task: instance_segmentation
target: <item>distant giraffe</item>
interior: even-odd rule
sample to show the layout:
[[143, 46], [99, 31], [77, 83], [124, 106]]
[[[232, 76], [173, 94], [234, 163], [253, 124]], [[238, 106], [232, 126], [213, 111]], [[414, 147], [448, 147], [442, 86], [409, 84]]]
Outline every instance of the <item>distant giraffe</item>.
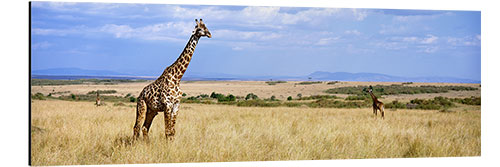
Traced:
[[96, 95], [97, 93], [96, 98], [96, 103], [95, 104], [97, 107], [101, 105], [101, 100], [99, 96], [99, 92], [97, 90], [97, 92]]
[[373, 103], [372, 105], [373, 111], [374, 114], [377, 115], [377, 110], [380, 110], [382, 118], [384, 118], [384, 106], [383, 102], [379, 101], [375, 95], [373, 94], [373, 90], [371, 85], [368, 91], [371, 96]]
[[148, 139], [148, 132], [155, 116], [160, 112], [164, 112], [165, 128], [165, 133], [167, 140], [174, 140], [175, 131], [174, 127], [176, 122], [176, 118], [182, 95], [179, 85], [180, 81], [188, 66], [193, 54], [199, 39], [204, 36], [211, 38], [211, 34], [201, 19], [199, 22], [195, 18], [196, 26], [189, 40], [182, 53], [174, 63], [165, 69], [161, 76], [153, 82], [145, 87], [143, 89], [137, 99], [136, 121], [134, 127], [134, 139], [137, 139], [140, 135], [141, 130], [145, 139]]

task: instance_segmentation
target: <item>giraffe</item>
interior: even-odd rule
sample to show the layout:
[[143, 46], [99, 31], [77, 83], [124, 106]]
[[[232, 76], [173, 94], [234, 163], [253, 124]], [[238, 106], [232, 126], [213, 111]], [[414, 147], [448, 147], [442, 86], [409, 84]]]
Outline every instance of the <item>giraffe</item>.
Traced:
[[99, 92], [97, 91], [96, 95], [97, 93], [96, 98], [96, 105], [95, 103], [96, 107], [97, 107], [101, 105], [101, 100], [99, 96]]
[[373, 90], [371, 85], [368, 91], [372, 99], [373, 103], [372, 105], [373, 109], [373, 112], [376, 116], [377, 114], [377, 110], [380, 110], [382, 118], [384, 118], [384, 106], [383, 102], [379, 101], [375, 95], [373, 94]]
[[173, 141], [175, 133], [175, 125], [182, 95], [182, 92], [179, 86], [180, 81], [189, 64], [199, 39], [202, 37], [206, 37], [211, 38], [211, 34], [201, 19], [199, 21], [195, 18], [196, 25], [194, 30], [182, 53], [174, 63], [166, 68], [163, 72], [155, 81], [144, 87], [137, 99], [136, 119], [134, 127], [134, 139], [138, 139], [141, 129], [143, 134], [144, 139], [148, 140], [148, 134], [152, 121], [159, 112], [164, 112], [165, 128], [165, 135], [168, 141]]

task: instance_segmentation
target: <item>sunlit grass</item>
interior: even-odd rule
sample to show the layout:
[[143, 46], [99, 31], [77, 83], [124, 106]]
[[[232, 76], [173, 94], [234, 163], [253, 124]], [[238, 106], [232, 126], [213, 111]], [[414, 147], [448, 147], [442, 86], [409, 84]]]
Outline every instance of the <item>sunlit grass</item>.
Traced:
[[150, 142], [141, 141], [133, 142], [132, 139], [135, 110], [133, 103], [122, 106], [109, 105], [97, 107], [91, 102], [75, 102], [55, 100], [34, 100], [32, 104], [31, 156], [33, 165], [117, 164], [132, 163], [208, 162], [237, 161], [299, 160], [370, 158], [473, 156], [481, 156], [481, 116], [480, 107], [470, 106], [454, 109], [454, 112], [441, 113], [436, 110], [387, 110], [385, 119], [373, 116], [371, 109], [300, 108], [279, 107], [273, 108], [243, 107], [220, 105], [182, 104], [176, 125], [177, 133], [174, 142], [167, 142], [164, 133], [163, 113], [158, 114], [153, 123], [150, 133]]

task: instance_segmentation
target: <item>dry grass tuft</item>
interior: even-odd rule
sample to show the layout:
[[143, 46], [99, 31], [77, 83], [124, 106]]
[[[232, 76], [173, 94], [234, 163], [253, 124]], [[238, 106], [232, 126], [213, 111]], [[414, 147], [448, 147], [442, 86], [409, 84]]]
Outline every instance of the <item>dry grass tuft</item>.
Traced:
[[112, 105], [97, 107], [91, 102], [74, 102], [54, 100], [34, 100], [32, 104], [31, 151], [32, 165], [122, 164], [129, 163], [211, 162], [234, 161], [302, 160], [368, 158], [431, 157], [464, 156], [481, 156], [481, 116], [480, 107], [443, 113], [435, 110], [406, 110], [386, 111], [386, 120], [373, 116], [371, 109], [291, 108], [282, 107], [270, 108], [257, 108], [220, 105], [182, 104], [176, 127], [177, 135], [173, 142], [167, 143], [165, 139], [163, 117], [161, 113], [155, 118], [151, 129], [149, 142], [132, 140], [135, 111], [134, 107]]

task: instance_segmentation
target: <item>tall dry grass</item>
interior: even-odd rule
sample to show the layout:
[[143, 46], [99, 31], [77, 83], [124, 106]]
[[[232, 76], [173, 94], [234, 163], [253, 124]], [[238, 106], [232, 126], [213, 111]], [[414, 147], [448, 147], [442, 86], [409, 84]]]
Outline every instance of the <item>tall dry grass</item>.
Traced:
[[32, 106], [31, 156], [33, 165], [117, 164], [134, 163], [206, 162], [239, 161], [300, 160], [367, 158], [431, 157], [454, 156], [481, 156], [481, 118], [480, 107], [464, 109], [449, 113], [441, 113], [437, 111], [409, 110], [386, 111], [386, 120], [373, 116], [370, 109], [267, 108], [250, 108], [220, 105], [182, 104], [176, 127], [177, 133], [174, 141], [167, 144], [164, 133], [163, 114], [159, 114], [153, 122], [150, 134], [150, 142], [141, 141], [133, 142], [132, 137], [135, 114], [135, 107], [109, 105], [98, 108], [90, 102], [73, 102], [53, 100], [39, 101], [34, 99]]

